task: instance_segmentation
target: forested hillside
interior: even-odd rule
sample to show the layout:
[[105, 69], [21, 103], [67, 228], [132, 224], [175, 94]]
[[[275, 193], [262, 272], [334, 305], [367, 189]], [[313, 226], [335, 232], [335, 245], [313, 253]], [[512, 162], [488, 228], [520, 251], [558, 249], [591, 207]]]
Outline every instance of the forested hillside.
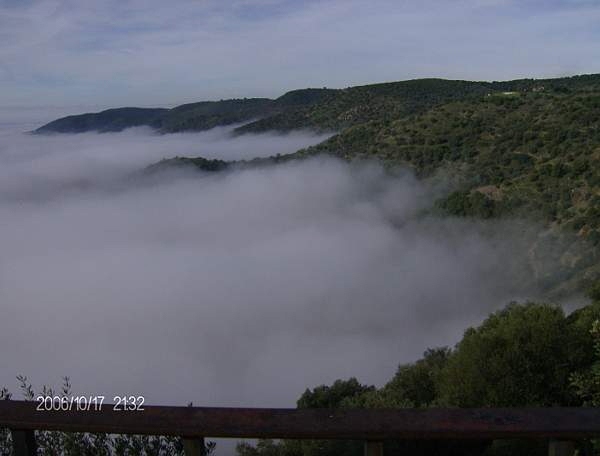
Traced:
[[512, 91], [525, 92], [559, 92], [577, 90], [587, 90], [592, 87], [597, 89], [600, 85], [600, 75], [585, 75], [566, 78], [540, 80], [528, 79], [500, 82], [478, 82], [437, 79], [420, 79], [352, 87], [337, 91], [322, 102], [293, 111], [277, 114], [240, 127], [236, 131], [240, 133], [268, 131], [287, 131], [300, 128], [311, 128], [319, 130], [338, 130], [371, 121], [393, 120], [412, 114], [423, 112], [435, 106], [460, 100], [476, 100], [489, 94], [501, 94]]
[[[495, 93], [440, 105], [416, 114], [395, 118], [374, 119], [348, 128], [321, 144], [309, 149], [306, 153], [327, 153], [350, 160], [375, 159], [392, 166], [401, 165], [412, 167], [419, 176], [429, 176], [441, 170], [446, 170], [457, 184], [453, 192], [437, 203], [437, 209], [452, 215], [485, 218], [517, 216], [544, 221], [550, 229], [550, 236], [560, 241], [562, 252], [556, 252], [566, 267], [558, 276], [552, 275], [541, 279], [551, 282], [571, 282], [569, 289], [585, 286], [599, 274], [598, 248], [600, 241], [600, 95], [599, 77], [568, 79], [554, 86], [543, 83], [524, 85], [526, 90]], [[542, 238], [532, 251], [543, 256], [547, 238]], [[516, 83], [508, 88], [521, 88]]]
[[[306, 89], [289, 92], [276, 99], [248, 99], [193, 103], [166, 110], [135, 110], [128, 108], [60, 119], [40, 128], [38, 132], [56, 131], [117, 130], [133, 125], [147, 124], [163, 132], [199, 130], [256, 119], [234, 130], [235, 135], [273, 131], [278, 132], [304, 129], [338, 132], [327, 141], [291, 155], [236, 163], [237, 166], [262, 165], [319, 154], [328, 154], [347, 160], [374, 159], [390, 167], [409, 166], [422, 178], [442, 172], [451, 177], [454, 189], [431, 208], [443, 214], [483, 218], [520, 216], [543, 222], [547, 229], [531, 249], [532, 264], [540, 282], [560, 295], [587, 288], [600, 274], [600, 74], [541, 80], [528, 79], [500, 82], [478, 82], [425, 79], [378, 84], [341, 89]], [[188, 165], [206, 171], [220, 171], [232, 164], [180, 157], [172, 161], [166, 160], [149, 169], [153, 171], [174, 165]], [[559, 269], [543, 270], [551, 262], [562, 264]]]
[[151, 108], [117, 108], [95, 113], [68, 116], [51, 122], [37, 129], [35, 133], [78, 133], [88, 131], [112, 132], [139, 125], [149, 126], [163, 133], [206, 130], [218, 126], [250, 122], [236, 129], [237, 134], [270, 131], [287, 131], [306, 128], [322, 131], [338, 131], [347, 127], [371, 121], [391, 120], [422, 112], [432, 107], [458, 100], [473, 99], [492, 93], [502, 93], [508, 91], [533, 91], [540, 90], [557, 92], [588, 89], [599, 84], [597, 74], [576, 77], [545, 80], [526, 79], [502, 82], [478, 82], [437, 79], [422, 79], [376, 84], [338, 89], [302, 89], [290, 91], [276, 99], [260, 98], [249, 98], [199, 102], [181, 105], [171, 109]]
[[[586, 91], [561, 93], [519, 92], [508, 94], [495, 94], [472, 100], [445, 104], [413, 116], [387, 120], [372, 121], [352, 127], [315, 147], [316, 151], [329, 153], [349, 159], [362, 158], [375, 158], [389, 164], [406, 164], [414, 168], [419, 175], [428, 175], [445, 166], [459, 168], [466, 179], [466, 191], [476, 191], [452, 196], [446, 205], [449, 210], [460, 215], [470, 214], [487, 217], [513, 211], [524, 206], [551, 220], [562, 224], [570, 223], [578, 229], [599, 222], [594, 208], [600, 201], [600, 98], [600, 91]], [[586, 234], [596, 243], [600, 240], [600, 233], [594, 230], [597, 226]], [[489, 204], [483, 204], [479, 195], [484, 195]]]
[[89, 131], [108, 132], [122, 131], [123, 129], [133, 127], [145, 125], [146, 126], [159, 127], [162, 116], [169, 110], [158, 108], [116, 108], [107, 110], [97, 113], [90, 113], [78, 115], [67, 116], [53, 121], [35, 130], [35, 133], [80, 133]]
[[485, 83], [436, 79], [415, 80], [353, 87], [341, 90], [323, 102], [292, 111], [280, 113], [237, 128], [236, 133], [262, 132], [271, 130], [286, 131], [302, 128], [309, 128], [321, 131], [338, 130], [375, 119], [389, 119], [403, 117], [411, 113], [420, 112], [439, 104], [485, 94], [490, 90]]
[[[236, 129], [236, 134], [308, 128], [319, 130], [339, 129], [339, 133], [322, 143], [291, 155], [253, 161], [261, 165], [321, 154], [328, 154], [347, 160], [375, 159], [389, 167], [408, 166], [423, 178], [442, 172], [453, 181], [452, 192], [436, 202], [433, 211], [456, 216], [486, 218], [518, 216], [542, 222], [546, 227], [530, 250], [531, 263], [540, 285], [556, 297], [588, 288], [600, 274], [600, 74], [550, 80], [524, 80], [488, 83], [475, 83], [429, 79], [350, 88], [330, 96], [325, 102], [268, 117]], [[186, 162], [204, 170], [211, 170], [203, 160]], [[169, 164], [168, 160], [161, 163], [163, 167]]]
[[121, 108], [111, 109], [100, 112], [69, 116], [55, 120], [37, 129], [34, 133], [79, 133], [88, 131], [107, 132], [116, 132], [128, 128], [138, 126], [148, 126], [162, 133], [171, 133], [183, 131], [198, 131], [207, 130], [214, 127], [240, 123], [258, 118], [277, 114], [282, 112], [293, 111], [301, 107], [320, 102], [328, 98], [337, 91], [326, 89], [304, 89], [289, 92], [274, 100], [266, 98], [254, 98], [234, 99], [215, 101], [205, 101], [181, 105], [171, 109]]

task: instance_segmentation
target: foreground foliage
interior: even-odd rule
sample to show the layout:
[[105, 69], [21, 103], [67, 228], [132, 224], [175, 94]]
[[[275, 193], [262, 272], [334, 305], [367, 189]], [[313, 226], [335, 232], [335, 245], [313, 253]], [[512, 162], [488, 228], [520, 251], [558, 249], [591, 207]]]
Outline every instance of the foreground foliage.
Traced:
[[[484, 407], [571, 406], [600, 405], [600, 300], [567, 315], [558, 306], [530, 302], [523, 304], [511, 303], [505, 308], [492, 314], [479, 326], [467, 329], [462, 339], [453, 349], [446, 348], [428, 349], [417, 362], [400, 365], [394, 377], [381, 388], [362, 384], [356, 379], [338, 380], [330, 386], [322, 385], [305, 391], [297, 401], [298, 408], [330, 407], [339, 408], [418, 407]], [[489, 442], [430, 442], [408, 441], [386, 442], [385, 452], [389, 454], [457, 455], [466, 454], [494, 456], [505, 455], [543, 455], [547, 453], [546, 442], [516, 440]], [[240, 443], [237, 448], [239, 456], [359, 456], [362, 451], [362, 442], [262, 440], [255, 445]]]
[[[600, 300], [595, 286], [592, 303], [567, 315], [559, 306], [530, 302], [522, 304], [512, 303], [491, 315], [478, 326], [466, 330], [461, 341], [453, 348], [442, 347], [426, 350], [422, 358], [414, 362], [400, 365], [392, 379], [380, 388], [363, 384], [354, 378], [306, 389], [297, 402], [297, 408], [379, 408], [574, 406], [600, 406]], [[134, 436], [36, 431], [40, 455], [140, 455], [172, 456], [184, 454], [180, 438], [154, 436]], [[544, 455], [548, 451], [544, 441], [458, 441], [428, 442], [406, 440], [385, 442], [386, 454], [441, 455]], [[362, 453], [362, 441], [260, 440], [255, 446], [244, 441], [238, 444], [237, 451], [240, 456], [358, 456]], [[0, 429], [0, 454], [12, 454], [10, 432]], [[25, 400], [33, 400], [35, 394], [26, 377], [19, 376], [20, 386]], [[71, 395], [70, 380], [66, 377], [59, 395]], [[10, 400], [10, 393], [3, 388], [0, 392], [0, 400]], [[41, 394], [56, 395], [51, 389], [44, 387]], [[214, 450], [214, 443], [209, 443], [206, 449], [208, 453]], [[596, 441], [595, 451], [600, 455], [600, 447]]]
[[[123, 435], [99, 433], [72, 433], [52, 431], [35, 431], [35, 435], [39, 456], [52, 456], [56, 455], [73, 456], [184, 456], [184, 452], [182, 439], [178, 437], [162, 436], [130, 435]], [[69, 378], [65, 376], [60, 392], [46, 386], [42, 388], [41, 395], [46, 396], [72, 397], [71, 384]], [[11, 435], [9, 429], [0, 429], [0, 455], [9, 456], [13, 454], [13, 449]], [[27, 377], [19, 375], [17, 379], [20, 384], [20, 389], [24, 400], [33, 401], [36, 396], [35, 392]], [[11, 400], [12, 394], [5, 388], [1, 388], [0, 393], [0, 400]], [[215, 449], [215, 442], [208, 442], [205, 449], [206, 455], [210, 455]]]

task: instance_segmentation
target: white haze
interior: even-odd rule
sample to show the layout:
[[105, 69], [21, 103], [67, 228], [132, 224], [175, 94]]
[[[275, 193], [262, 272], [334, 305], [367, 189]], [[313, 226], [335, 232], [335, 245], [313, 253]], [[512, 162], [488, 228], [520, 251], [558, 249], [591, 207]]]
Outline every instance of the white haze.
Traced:
[[[27, 374], [35, 385], [60, 383], [60, 376], [69, 375], [77, 392], [92, 394], [142, 394], [151, 404], [237, 406], [291, 406], [306, 387], [356, 375], [362, 382], [382, 384], [393, 375], [398, 363], [416, 359], [428, 347], [456, 343], [464, 329], [514, 298], [533, 296], [523, 256], [527, 228], [513, 221], [495, 225], [418, 216], [439, 190], [436, 184], [417, 181], [408, 171], [391, 179], [376, 164], [351, 166], [328, 158], [216, 175], [184, 175], [148, 185], [104, 191], [119, 177], [169, 155], [195, 155], [232, 159], [288, 152], [322, 139], [305, 134], [227, 139], [223, 129], [197, 134], [160, 136], [138, 129], [116, 134], [36, 136], [4, 132], [0, 146], [0, 345], [2, 352], [0, 383], [15, 390], [15, 374]], [[64, 192], [60, 186], [86, 180], [89, 185]]]
[[225, 160], [242, 160], [262, 156], [270, 156], [279, 153], [291, 153], [309, 144], [319, 143], [328, 136], [308, 133], [293, 133], [282, 135], [251, 135], [232, 137], [233, 127], [220, 127], [200, 133], [184, 133], [161, 135], [146, 127], [132, 128], [119, 133], [94, 133], [63, 135], [33, 136], [13, 131], [10, 124], [0, 134], [0, 199], [13, 198], [45, 198], [57, 191], [84, 185], [109, 183], [161, 159], [179, 156], [200, 156]]

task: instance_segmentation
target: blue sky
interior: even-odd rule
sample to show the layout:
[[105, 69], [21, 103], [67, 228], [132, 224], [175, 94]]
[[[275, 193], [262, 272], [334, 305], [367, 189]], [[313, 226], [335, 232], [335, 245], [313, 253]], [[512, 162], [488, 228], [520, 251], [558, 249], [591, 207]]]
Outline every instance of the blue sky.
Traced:
[[271, 0], [242, 1], [212, 0], [97, 0], [93, 1], [57, 0], [0, 0], [0, 102], [3, 106], [148, 105], [172, 105], [195, 100], [250, 96], [277, 96], [289, 89], [305, 87], [334, 87], [424, 77], [497, 80], [524, 77], [550, 77], [600, 71], [600, 2], [587, 0], [334, 0], [312, 1]]

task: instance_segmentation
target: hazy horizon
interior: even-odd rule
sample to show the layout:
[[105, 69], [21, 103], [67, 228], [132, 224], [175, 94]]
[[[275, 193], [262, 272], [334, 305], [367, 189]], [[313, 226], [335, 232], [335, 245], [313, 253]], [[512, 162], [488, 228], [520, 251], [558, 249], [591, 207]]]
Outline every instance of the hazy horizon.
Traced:
[[[500, 82], [524, 79], [550, 79], [580, 76], [594, 74], [600, 74], [600, 69], [598, 72], [565, 74], [533, 77], [525, 76], [517, 78], [503, 79], [475, 79], [471, 80], [433, 76], [425, 76], [420, 78], [398, 79], [381, 81], [375, 80], [354, 85], [345, 85], [333, 87], [321, 87], [305, 86], [291, 87], [282, 92], [275, 93], [271, 95], [243, 95], [227, 98], [218, 94], [199, 99], [185, 99], [174, 102], [129, 104], [117, 101], [113, 104], [71, 104], [29, 105], [25, 104], [17, 105], [5, 105], [0, 108], [0, 121], [2, 120], [1, 111], [5, 111], [6, 116], [30, 120], [30, 124], [48, 119], [50, 121], [60, 117], [103, 111], [108, 109], [129, 107], [150, 108], [163, 108], [170, 109], [185, 104], [206, 101], [219, 101], [229, 99], [258, 98], [266, 98], [275, 99], [291, 91], [314, 88], [324, 88], [340, 90], [351, 87], [384, 83], [400, 82], [418, 79], [466, 80], [472, 82]], [[49, 114], [44, 114], [32, 117], [32, 113], [41, 110], [46, 113], [55, 113], [54, 118]], [[33, 118], [39, 118], [39, 121], [32, 121]]]
[[372, 2], [329, 0], [324, 2], [283, 0], [179, 2], [176, 9], [162, 2], [102, 0], [92, 4], [63, 0], [41, 0], [26, 2], [8, 0], [0, 4], [0, 95], [5, 106], [62, 105], [152, 106], [177, 105], [188, 101], [248, 97], [275, 97], [289, 90], [307, 87], [342, 87], [426, 77], [473, 80], [503, 80], [530, 77], [538, 78], [600, 72], [595, 56], [600, 52], [597, 27], [600, 5], [592, 0], [563, 1], [461, 0], [450, 3], [439, 0], [397, 2], [390, 0], [377, 0]]

